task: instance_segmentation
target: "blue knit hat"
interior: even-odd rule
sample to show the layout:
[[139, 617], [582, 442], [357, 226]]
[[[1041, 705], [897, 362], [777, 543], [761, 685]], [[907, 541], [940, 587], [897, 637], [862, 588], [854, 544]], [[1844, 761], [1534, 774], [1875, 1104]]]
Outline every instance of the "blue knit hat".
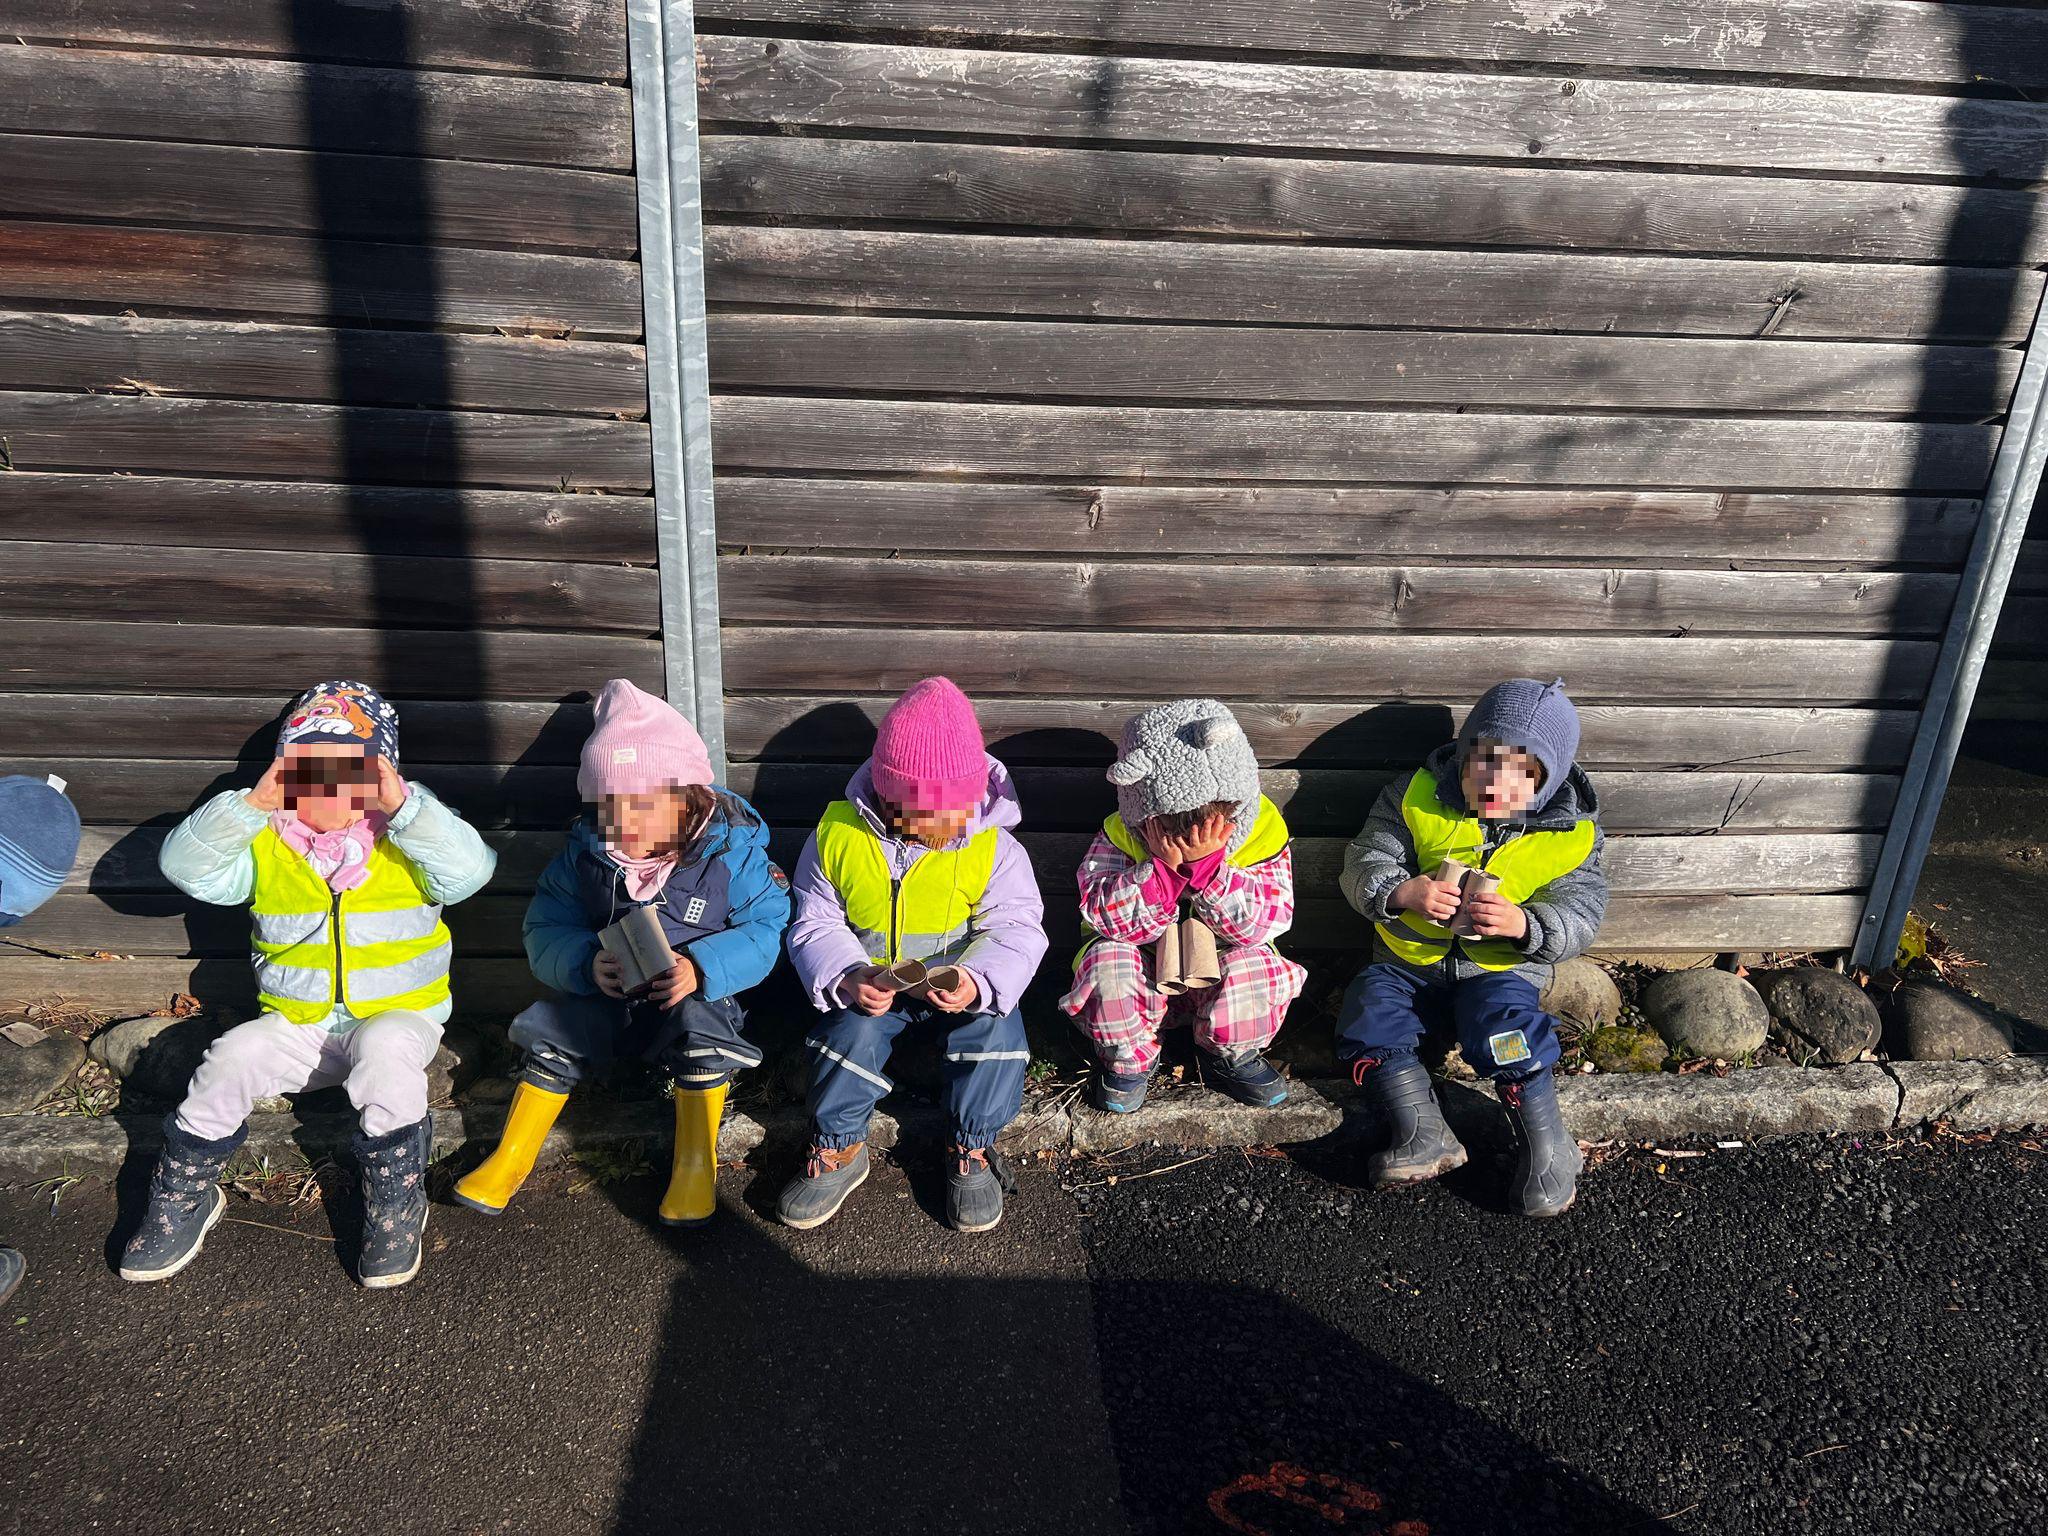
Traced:
[[0, 927], [10, 926], [46, 902], [65, 881], [75, 860], [80, 839], [79, 814], [55, 781], [14, 775], [0, 778]]
[[1580, 723], [1575, 707], [1565, 693], [1562, 678], [1546, 685], [1528, 677], [1501, 682], [1486, 692], [1469, 712], [1456, 740], [1459, 771], [1476, 744], [1482, 738], [1525, 750], [1535, 757], [1543, 768], [1543, 780], [1530, 810], [1542, 811], [1560, 790], [1574, 765], [1580, 737]]

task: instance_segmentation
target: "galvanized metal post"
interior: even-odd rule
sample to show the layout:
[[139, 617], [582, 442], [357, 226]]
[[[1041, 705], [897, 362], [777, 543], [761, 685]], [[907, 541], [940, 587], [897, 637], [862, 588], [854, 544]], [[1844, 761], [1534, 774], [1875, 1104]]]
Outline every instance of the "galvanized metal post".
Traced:
[[718, 604], [697, 126], [694, 21], [691, 0], [627, 0], [629, 65], [633, 108], [641, 265], [664, 654], [667, 696], [699, 728], [720, 778], [725, 772], [722, 672]]
[[2048, 460], [2048, 298], [2035, 317], [1974, 538], [1904, 776], [1852, 956], [1853, 963], [1875, 969], [1890, 963], [1895, 954], [1927, 853], [2012, 572]]

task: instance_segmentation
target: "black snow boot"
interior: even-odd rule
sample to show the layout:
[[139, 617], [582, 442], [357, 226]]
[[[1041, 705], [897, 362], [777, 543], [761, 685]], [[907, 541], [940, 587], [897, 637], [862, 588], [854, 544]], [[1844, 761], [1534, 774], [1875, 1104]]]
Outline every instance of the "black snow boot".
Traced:
[[431, 1117], [380, 1136], [369, 1137], [358, 1131], [351, 1146], [360, 1168], [364, 1218], [358, 1265], [358, 1280], [365, 1288], [391, 1288], [405, 1284], [417, 1275], [422, 1263], [423, 1234], [428, 1212], [426, 1175], [430, 1152]]
[[1575, 1182], [1583, 1162], [1576, 1140], [1564, 1128], [1553, 1074], [1547, 1069], [1525, 1080], [1500, 1083], [1499, 1092], [1516, 1145], [1517, 1163], [1509, 1188], [1510, 1203], [1522, 1214], [1537, 1217], [1557, 1216], [1567, 1210], [1575, 1200]]
[[141, 1227], [125, 1247], [119, 1272], [124, 1279], [139, 1282], [167, 1279], [189, 1264], [200, 1250], [206, 1235], [223, 1217], [227, 1200], [217, 1181], [228, 1160], [246, 1137], [246, 1126], [218, 1141], [205, 1141], [180, 1131], [171, 1115], [164, 1123], [164, 1145], [152, 1177], [147, 1207]]
[[947, 1220], [956, 1231], [973, 1233], [991, 1230], [1002, 1220], [1005, 1194], [1015, 1194], [1016, 1180], [1006, 1161], [993, 1147], [971, 1149], [955, 1144], [949, 1149], [947, 1175]]
[[1368, 1157], [1365, 1169], [1374, 1188], [1427, 1181], [1464, 1165], [1468, 1155], [1443, 1118], [1427, 1069], [1413, 1054], [1403, 1054], [1384, 1059], [1366, 1057], [1354, 1062], [1354, 1081], [1363, 1089], [1366, 1100], [1390, 1126], [1390, 1137], [1384, 1149]]

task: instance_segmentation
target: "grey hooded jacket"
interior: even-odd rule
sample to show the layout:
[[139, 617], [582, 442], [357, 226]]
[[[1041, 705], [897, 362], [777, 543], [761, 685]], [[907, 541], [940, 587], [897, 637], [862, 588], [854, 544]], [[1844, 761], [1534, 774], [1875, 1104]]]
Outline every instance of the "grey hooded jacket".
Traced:
[[[1599, 865], [1604, 839], [1597, 826], [1598, 804], [1594, 788], [1584, 772], [1575, 765], [1548, 804], [1525, 821], [1484, 824], [1486, 855], [1527, 831], [1568, 830], [1583, 818], [1596, 821], [1595, 844], [1584, 865], [1552, 882], [1537, 899], [1524, 905], [1529, 929], [1521, 945], [1529, 961], [1514, 970], [1540, 989], [1546, 985], [1555, 964], [1583, 953], [1593, 943], [1606, 909], [1609, 888]], [[1346, 901], [1373, 922], [1392, 922], [1397, 917], [1385, 904], [1397, 886], [1418, 873], [1415, 848], [1401, 811], [1409, 776], [1403, 776], [1383, 789], [1363, 827], [1349, 845], [1340, 882]], [[1463, 795], [1458, 781], [1455, 742], [1433, 751], [1424, 765], [1438, 780], [1438, 795], [1451, 809], [1463, 809]], [[1431, 968], [1457, 981], [1487, 973], [1455, 947]], [[1401, 963], [1375, 935], [1374, 960]]]

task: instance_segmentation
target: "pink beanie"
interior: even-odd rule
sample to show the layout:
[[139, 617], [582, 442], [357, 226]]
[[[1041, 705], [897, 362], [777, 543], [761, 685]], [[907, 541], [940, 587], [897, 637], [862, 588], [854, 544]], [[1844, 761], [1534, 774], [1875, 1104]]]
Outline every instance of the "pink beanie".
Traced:
[[706, 747], [694, 727], [668, 703], [641, 690], [625, 679], [607, 681], [594, 708], [594, 729], [583, 747], [577, 781], [579, 797], [589, 803], [608, 795], [647, 793], [669, 785], [711, 785], [713, 774]]
[[870, 772], [875, 789], [886, 800], [924, 810], [952, 810], [977, 807], [985, 796], [989, 772], [981, 730], [971, 702], [950, 679], [932, 676], [913, 686], [891, 707], [880, 724]]

